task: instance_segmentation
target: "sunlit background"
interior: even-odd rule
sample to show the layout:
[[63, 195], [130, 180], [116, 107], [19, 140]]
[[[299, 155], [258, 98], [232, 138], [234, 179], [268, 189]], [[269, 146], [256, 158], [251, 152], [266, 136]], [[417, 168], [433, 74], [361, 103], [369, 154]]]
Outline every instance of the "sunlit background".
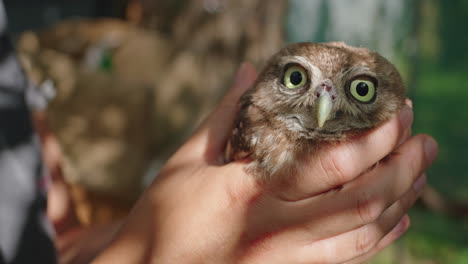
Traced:
[[[62, 168], [63, 176], [71, 184], [80, 220], [87, 225], [106, 222], [124, 215], [143, 188], [154, 176], [167, 158], [217, 102], [232, 82], [235, 71], [243, 60], [251, 61], [260, 68], [265, 60], [286, 43], [302, 41], [344, 41], [352, 45], [368, 47], [379, 52], [395, 64], [404, 78], [409, 97], [413, 100], [415, 113], [414, 133], [431, 133], [440, 143], [439, 159], [428, 172], [429, 186], [422, 201], [411, 210], [412, 228], [402, 239], [377, 256], [373, 263], [468, 263], [468, 178], [464, 166], [468, 160], [465, 153], [468, 146], [468, 103], [468, 51], [468, 0], [289, 0], [118, 0], [42, 1], [6, 0], [5, 4], [9, 18], [9, 28], [14, 38], [21, 62], [39, 95], [31, 97], [37, 113], [47, 114], [47, 126], [60, 143], [63, 151]], [[46, 98], [52, 98], [46, 107]]]

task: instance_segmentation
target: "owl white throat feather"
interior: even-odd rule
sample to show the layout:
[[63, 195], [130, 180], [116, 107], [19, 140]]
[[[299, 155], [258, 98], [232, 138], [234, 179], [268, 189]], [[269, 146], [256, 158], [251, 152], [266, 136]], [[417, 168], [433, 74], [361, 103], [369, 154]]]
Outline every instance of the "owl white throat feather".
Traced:
[[377, 53], [364, 48], [352, 47], [340, 42], [331, 43], [300, 43], [289, 45], [281, 50], [269, 60], [259, 76], [254, 86], [240, 98], [240, 109], [236, 118], [232, 134], [225, 151], [226, 162], [244, 159], [249, 159], [248, 171], [260, 180], [270, 179], [279, 175], [294, 175], [299, 168], [302, 158], [311, 155], [326, 142], [337, 142], [348, 139], [371, 129], [386, 121], [404, 105], [405, 91], [400, 75], [393, 65]]

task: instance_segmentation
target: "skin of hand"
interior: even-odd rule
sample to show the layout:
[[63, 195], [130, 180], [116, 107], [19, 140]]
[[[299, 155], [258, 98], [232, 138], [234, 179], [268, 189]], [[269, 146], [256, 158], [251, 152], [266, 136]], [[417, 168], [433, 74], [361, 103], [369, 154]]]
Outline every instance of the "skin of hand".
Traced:
[[256, 70], [248, 64], [244, 64], [239, 71], [234, 85], [217, 108], [186, 143], [169, 160], [157, 178], [142, 196], [108, 247], [95, 259], [94, 263], [362, 263], [402, 235], [410, 225], [409, 218], [406, 213], [421, 192], [426, 181], [424, 172], [437, 156], [438, 144], [430, 137], [424, 134], [410, 137], [413, 114], [411, 106], [405, 106], [400, 114], [371, 132], [354, 139], [321, 149], [317, 155], [303, 160], [311, 166], [300, 175], [290, 175], [291, 183], [259, 183], [245, 172], [245, 161], [222, 164], [221, 158], [237, 109], [237, 101], [244, 91], [253, 84], [256, 77]]

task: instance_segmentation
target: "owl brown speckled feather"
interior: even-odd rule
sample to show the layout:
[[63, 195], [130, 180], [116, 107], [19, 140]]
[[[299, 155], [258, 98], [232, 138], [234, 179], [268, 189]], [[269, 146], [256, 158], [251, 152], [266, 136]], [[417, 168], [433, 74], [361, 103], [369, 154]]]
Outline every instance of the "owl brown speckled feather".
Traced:
[[388, 119], [404, 105], [405, 91], [400, 75], [393, 65], [377, 53], [364, 48], [358, 48], [335, 42], [333, 43], [303, 43], [293, 44], [284, 48], [271, 58], [259, 76], [254, 87], [246, 92], [240, 100], [240, 108], [231, 137], [226, 147], [225, 158], [227, 162], [247, 158], [251, 161], [247, 169], [260, 179], [267, 179], [280, 175], [292, 175], [299, 169], [301, 157], [312, 154], [324, 141], [335, 142], [363, 132], [379, 125]]

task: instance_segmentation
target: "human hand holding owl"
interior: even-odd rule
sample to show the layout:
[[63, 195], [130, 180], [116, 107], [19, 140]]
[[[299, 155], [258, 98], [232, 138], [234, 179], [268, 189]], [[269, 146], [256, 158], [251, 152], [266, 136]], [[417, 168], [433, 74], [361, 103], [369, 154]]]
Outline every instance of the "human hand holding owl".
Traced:
[[291, 175], [300, 174], [303, 169], [305, 157], [313, 157], [315, 152], [339, 141], [343, 141], [363, 133], [385, 122], [405, 104], [405, 91], [400, 75], [392, 64], [378, 54], [367, 49], [348, 46], [339, 42], [332, 43], [300, 43], [291, 45], [283, 49], [272, 58], [260, 75], [255, 86], [243, 95], [240, 101], [240, 109], [233, 132], [226, 149], [226, 161], [246, 159], [253, 161], [249, 164], [249, 170], [256, 178], [266, 181], [274, 181], [291, 182]]
[[[270, 117], [283, 115], [291, 124], [258, 123], [290, 139], [302, 137], [311, 144], [304, 149], [300, 146], [280, 145], [293, 151], [295, 166], [289, 167], [291, 163], [281, 163], [278, 170], [268, 168], [275, 163], [263, 162], [252, 154], [259, 145], [225, 150], [226, 142], [233, 139], [231, 126], [238, 111], [237, 101], [255, 79], [255, 70], [245, 65], [239, 73], [236, 83], [213, 113], [168, 162], [156, 180], [144, 194], [114, 240], [95, 263], [117, 260], [121, 262], [206, 263], [361, 263], [399, 237], [410, 226], [406, 212], [413, 204], [425, 183], [424, 171], [435, 158], [438, 145], [427, 135], [410, 136], [412, 109], [404, 104], [402, 95], [395, 97], [393, 109], [382, 112], [368, 103], [366, 107], [354, 105], [356, 111], [367, 109], [364, 113], [378, 112], [383, 115], [369, 123], [362, 117], [364, 122], [345, 122], [346, 126], [353, 125], [351, 130], [344, 129], [337, 121], [346, 116], [340, 92], [337, 85], [322, 72], [325, 82], [313, 75], [319, 82], [307, 78], [310, 87], [322, 87], [321, 94], [311, 98], [320, 102], [322, 96], [327, 96], [321, 113], [309, 106], [309, 112], [293, 112], [294, 108], [282, 106], [278, 98], [264, 102], [274, 113], [262, 113]], [[283, 81], [285, 72], [289, 72], [289, 82], [295, 87], [304, 81], [295, 72], [310, 74], [300, 61], [288, 62], [276, 68], [274, 60], [265, 69], [277, 69], [278, 80]], [[368, 88], [356, 88], [355, 93], [365, 97], [363, 90], [376, 92], [368, 102], [378, 102], [383, 92], [378, 88], [388, 80], [383, 80], [369, 71], [361, 75]], [[239, 160], [225, 164], [222, 159], [236, 156]], [[273, 149], [282, 142], [272, 142], [269, 146], [264, 142], [266, 148]], [[260, 76], [255, 86], [271, 80]], [[240, 114], [236, 124], [251, 117]], [[292, 96], [298, 96], [298, 91], [285, 90]], [[288, 134], [289, 129], [300, 132], [294, 137], [294, 133]], [[246, 93], [254, 94], [257, 87]], [[243, 123], [244, 129], [253, 124]]]

